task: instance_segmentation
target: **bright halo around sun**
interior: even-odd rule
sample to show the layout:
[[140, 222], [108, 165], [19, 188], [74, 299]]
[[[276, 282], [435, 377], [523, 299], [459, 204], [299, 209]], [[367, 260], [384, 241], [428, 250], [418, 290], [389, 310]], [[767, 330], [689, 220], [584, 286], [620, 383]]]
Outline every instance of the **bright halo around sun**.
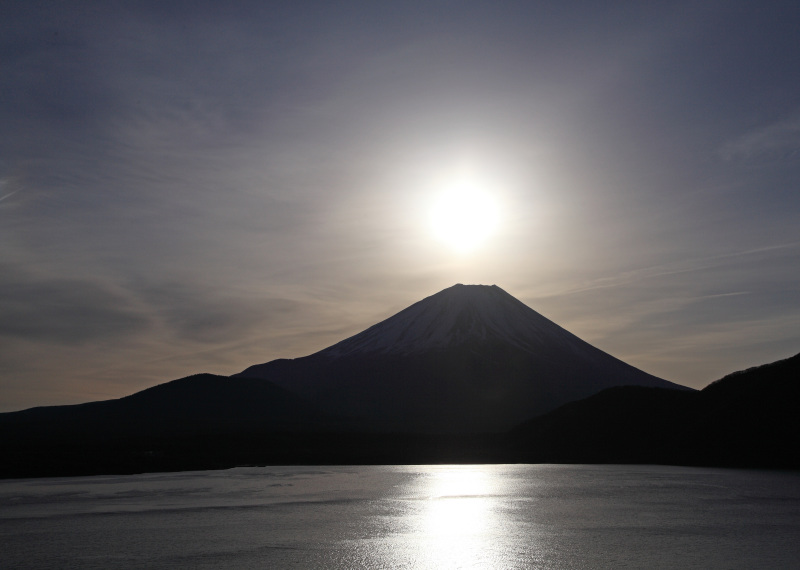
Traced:
[[492, 195], [470, 184], [461, 183], [453, 186], [436, 197], [431, 209], [429, 221], [433, 234], [438, 240], [457, 252], [463, 254], [469, 253], [481, 247], [496, 230], [499, 222], [499, 212], [497, 202]]

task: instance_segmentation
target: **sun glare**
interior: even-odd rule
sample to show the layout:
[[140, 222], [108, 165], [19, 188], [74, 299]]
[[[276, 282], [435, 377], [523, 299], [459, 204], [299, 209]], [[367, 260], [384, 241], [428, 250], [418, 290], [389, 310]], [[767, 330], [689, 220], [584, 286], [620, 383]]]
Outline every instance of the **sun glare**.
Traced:
[[420, 566], [434, 568], [452, 567], [463, 568], [475, 566], [480, 557], [486, 557], [493, 549], [492, 539], [494, 535], [495, 521], [494, 510], [498, 504], [496, 482], [492, 476], [492, 470], [478, 466], [441, 466], [434, 470], [428, 484], [428, 500], [424, 502], [423, 516], [418, 530], [425, 538], [425, 547], [420, 552]]
[[487, 239], [495, 230], [498, 223], [498, 209], [496, 201], [490, 194], [468, 183], [458, 183], [442, 192], [435, 200], [430, 211], [430, 226], [435, 238], [459, 253], [469, 253], [485, 243]]

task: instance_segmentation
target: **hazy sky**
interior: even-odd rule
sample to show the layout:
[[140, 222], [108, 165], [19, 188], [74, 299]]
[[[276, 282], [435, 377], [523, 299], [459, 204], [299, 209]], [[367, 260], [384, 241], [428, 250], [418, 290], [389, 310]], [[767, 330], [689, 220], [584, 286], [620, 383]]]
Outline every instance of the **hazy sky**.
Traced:
[[[0, 6], [0, 411], [116, 397], [196, 372], [235, 373], [254, 363], [309, 354], [346, 337], [455, 282], [495, 284], [588, 342], [652, 374], [699, 388], [731, 371], [791, 356], [800, 350], [800, 9], [797, 1], [543, 2], [174, 2], [25, 1]], [[438, 196], [464, 179], [497, 204], [498, 227], [471, 252], [458, 252], [433, 237], [428, 216]]]

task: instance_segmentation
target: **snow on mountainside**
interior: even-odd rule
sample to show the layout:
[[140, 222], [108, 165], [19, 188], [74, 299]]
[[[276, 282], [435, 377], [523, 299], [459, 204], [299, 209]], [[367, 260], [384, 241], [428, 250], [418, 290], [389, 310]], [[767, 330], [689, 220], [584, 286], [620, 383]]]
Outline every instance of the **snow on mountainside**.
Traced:
[[426, 298], [358, 334], [311, 355], [291, 360], [281, 359], [249, 367], [237, 376], [265, 379], [301, 397], [323, 411], [342, 417], [357, 418], [361, 427], [412, 432], [494, 432], [612, 386], [631, 385], [682, 388], [637, 369], [587, 343], [552, 322], [496, 286], [458, 284]]
[[314, 355], [335, 358], [360, 354], [384, 354], [407, 355], [462, 345], [470, 341], [506, 343], [531, 353], [538, 352], [547, 347], [575, 350], [586, 343], [538, 313], [495, 285], [467, 285], [457, 284], [418, 302], [389, 318], [355, 335], [319, 352]]

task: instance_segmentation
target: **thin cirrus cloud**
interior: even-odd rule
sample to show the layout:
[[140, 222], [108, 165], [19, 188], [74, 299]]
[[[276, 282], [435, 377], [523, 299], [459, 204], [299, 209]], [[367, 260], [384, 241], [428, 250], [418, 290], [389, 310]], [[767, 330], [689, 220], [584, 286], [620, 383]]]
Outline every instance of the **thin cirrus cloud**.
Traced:
[[721, 157], [726, 161], [741, 160], [759, 162], [792, 161], [797, 162], [800, 158], [800, 112], [795, 112], [789, 117], [762, 127], [753, 130], [723, 145], [719, 152]]
[[28, 273], [25, 268], [3, 264], [3, 273], [8, 276], [0, 284], [0, 294], [4, 300], [0, 308], [0, 337], [47, 343], [73, 345], [102, 340], [119, 339], [143, 332], [148, 326], [148, 321], [122, 292], [91, 278], [68, 278], [53, 276], [39, 276]]

